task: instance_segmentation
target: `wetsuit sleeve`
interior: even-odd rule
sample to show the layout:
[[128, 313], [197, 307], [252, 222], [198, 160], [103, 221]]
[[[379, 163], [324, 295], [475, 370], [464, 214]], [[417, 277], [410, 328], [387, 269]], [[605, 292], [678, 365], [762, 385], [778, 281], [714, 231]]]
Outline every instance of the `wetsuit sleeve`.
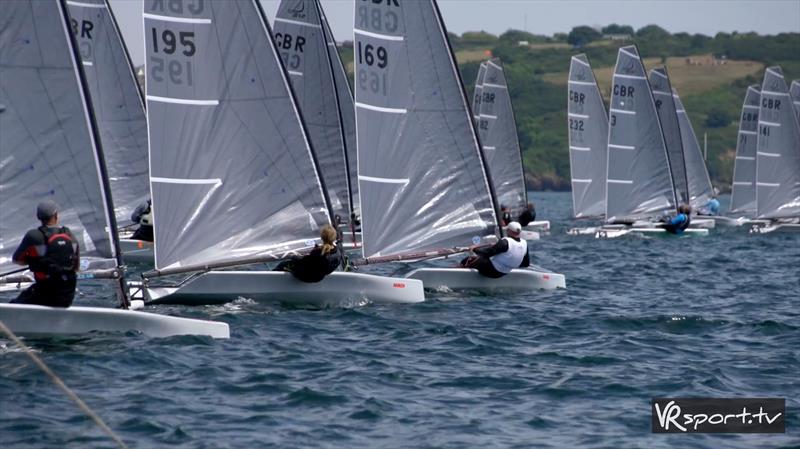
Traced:
[[74, 271], [79, 271], [80, 267], [80, 249], [78, 241], [74, 236], [72, 232], [67, 228], [65, 228], [66, 232], [72, 240], [75, 253]]
[[477, 254], [486, 257], [491, 257], [500, 253], [507, 252], [509, 248], [507, 240], [501, 239], [494, 245], [488, 248], [479, 248], [474, 251]]
[[27, 265], [32, 261], [30, 260], [41, 256], [37, 250], [37, 246], [44, 245], [44, 237], [39, 230], [34, 229], [27, 232], [19, 246], [13, 254], [12, 259], [15, 263], [22, 265]]
[[133, 212], [131, 216], [131, 221], [135, 223], [139, 223], [141, 219], [141, 217], [144, 213], [147, 207], [147, 203], [146, 202], [137, 206], [136, 208]]

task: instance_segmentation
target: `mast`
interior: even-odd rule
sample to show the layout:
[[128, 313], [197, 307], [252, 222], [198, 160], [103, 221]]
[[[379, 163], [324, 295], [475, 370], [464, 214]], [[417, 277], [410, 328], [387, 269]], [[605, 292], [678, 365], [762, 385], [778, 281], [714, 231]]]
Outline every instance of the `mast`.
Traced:
[[123, 268], [119, 273], [118, 284], [118, 295], [121, 307], [125, 309], [129, 308], [129, 303], [124, 275], [124, 267], [117, 229], [117, 225], [112, 196], [100, 135], [96, 122], [93, 108], [80, 56], [77, 50], [77, 42], [70, 29], [69, 16], [65, 0], [57, 0], [59, 11], [70, 51], [70, 55], [77, 74], [80, 93], [86, 108], [85, 112], [96, 157], [98, 171], [100, 175], [101, 191], [105, 206], [106, 217], [109, 227], [108, 232], [116, 260], [117, 267]]

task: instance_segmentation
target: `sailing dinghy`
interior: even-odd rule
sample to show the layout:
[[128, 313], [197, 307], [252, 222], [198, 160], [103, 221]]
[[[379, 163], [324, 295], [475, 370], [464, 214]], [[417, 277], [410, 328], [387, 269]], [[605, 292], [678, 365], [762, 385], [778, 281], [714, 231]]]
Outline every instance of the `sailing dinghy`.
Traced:
[[[605, 200], [607, 152], [608, 119], [607, 110], [588, 59], [584, 53], [571, 57], [568, 84], [568, 118], [570, 165], [573, 206], [573, 216], [578, 219], [594, 219], [603, 218], [605, 211]], [[599, 227], [570, 228], [568, 235], [594, 235]]]
[[[620, 47], [614, 72], [612, 97], [609, 112], [608, 157], [606, 185], [606, 221], [612, 224], [625, 224], [624, 228], [599, 229], [595, 236], [600, 238], [614, 238], [629, 234], [668, 235], [667, 231], [659, 227], [652, 220], [673, 214], [678, 204], [668, 150], [660, 122], [658, 108], [636, 46]], [[708, 229], [689, 228], [683, 233], [687, 235], [708, 235]]]
[[[438, 7], [433, 0], [408, 2], [357, 2], [354, 13], [355, 87], [359, 191], [361, 208], [364, 263], [417, 260], [464, 252], [467, 245], [496, 240], [500, 235], [497, 202], [461, 80]], [[443, 283], [453, 290], [485, 285], [477, 271], [460, 268], [417, 268], [406, 276], [411, 279], [424, 279], [428, 288]], [[502, 279], [516, 289], [528, 290], [554, 287], [543, 278], [556, 279], [555, 286], [564, 287], [564, 275], [525, 269], [516, 269]]]
[[[314, 150], [269, 26], [257, 0], [206, 1], [177, 12], [160, 2], [144, 2], [148, 115], [155, 238], [155, 270], [143, 274], [143, 282], [131, 293], [149, 303], [209, 304], [244, 298], [312, 306], [369, 301], [379, 303], [423, 302], [422, 282], [356, 273], [335, 272], [318, 283], [302, 283], [289, 273], [254, 270], [221, 271], [225, 268], [275, 261], [308, 253], [319, 240], [320, 227], [331, 222], [334, 215]], [[180, 274], [189, 276], [178, 284], [168, 284], [159, 277]], [[173, 77], [165, 73], [163, 67], [176, 67]], [[286, 34], [282, 42], [300, 42]]]
[[789, 90], [780, 67], [771, 67], [766, 69], [762, 86], [758, 119], [756, 162], [756, 219], [769, 220], [767, 225], [754, 225], [750, 232], [758, 234], [774, 232], [800, 232], [800, 125], [795, 115]]
[[[499, 203], [506, 206], [512, 217], [518, 217], [526, 208], [529, 201], [525, 184], [522, 154], [518, 138], [516, 122], [507, 81], [502, 63], [499, 58], [493, 58], [482, 64], [479, 73], [480, 87], [476, 86], [476, 93], [481, 95], [481, 99], [473, 105], [473, 112], [477, 107], [477, 128], [483, 151]], [[524, 228], [529, 231], [539, 230], [549, 231], [551, 223], [545, 219], [528, 223]]]
[[128, 53], [110, 6], [106, 0], [67, 0], [68, 11], [73, 25], [72, 30], [76, 38], [83, 68], [94, 107], [93, 111], [100, 133], [100, 137], [106, 159], [115, 208], [116, 221], [121, 227], [122, 237], [119, 242], [126, 262], [153, 263], [153, 243], [130, 239], [130, 229], [135, 225], [129, 220], [133, 210], [149, 196], [147, 148], [147, 126], [143, 100]]
[[[60, 205], [59, 224], [69, 227], [79, 241], [83, 268], [107, 264], [108, 270], [82, 270], [78, 275], [79, 279], [110, 277], [118, 288], [122, 309], [77, 306], [60, 308], [20, 304], [0, 304], [0, 319], [16, 334], [34, 336], [80, 334], [93, 331], [139, 332], [156, 337], [187, 334], [207, 335], [217, 338], [229, 338], [229, 329], [226, 323], [189, 319], [130, 310], [126, 296], [116, 223], [99, 127], [94, 119], [93, 108], [76, 42], [70, 31], [66, 5], [62, 0], [9, 2], [0, 11], [0, 101], [5, 107], [0, 114], [0, 144], [4, 162], [0, 177], [0, 273], [13, 272], [12, 253], [28, 228], [32, 227], [34, 205], [45, 199], [52, 199]], [[19, 289], [27, 286], [15, 278], [10, 285]], [[8, 280], [8, 276], [0, 275], [0, 282]]]

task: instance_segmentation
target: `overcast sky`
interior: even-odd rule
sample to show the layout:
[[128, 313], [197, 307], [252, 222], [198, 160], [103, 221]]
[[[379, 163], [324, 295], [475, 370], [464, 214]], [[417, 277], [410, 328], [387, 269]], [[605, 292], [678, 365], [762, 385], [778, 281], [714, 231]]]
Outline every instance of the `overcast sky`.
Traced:
[[[551, 35], [558, 32], [567, 32], [577, 25], [603, 26], [613, 23], [630, 25], [636, 28], [655, 23], [671, 32], [701, 33], [712, 36], [720, 31], [729, 32], [735, 31], [744, 32], [755, 31], [761, 34], [776, 34], [782, 32], [800, 32], [800, 0], [438, 0], [448, 30], [460, 34], [466, 31], [484, 30], [498, 35], [510, 28], [523, 29], [536, 34]], [[135, 65], [143, 64], [142, 0], [110, 0]], [[321, 0], [337, 40], [352, 40], [353, 6], [355, 0]], [[270, 22], [274, 18], [280, 0], [261, 0]]]

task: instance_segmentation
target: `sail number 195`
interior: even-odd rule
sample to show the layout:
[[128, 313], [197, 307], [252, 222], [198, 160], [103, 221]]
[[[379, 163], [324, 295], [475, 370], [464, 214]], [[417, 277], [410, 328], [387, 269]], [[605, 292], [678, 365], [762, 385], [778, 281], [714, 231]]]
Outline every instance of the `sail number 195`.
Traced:
[[[150, 57], [150, 74], [155, 82], [164, 82], [166, 73], [172, 83], [179, 84], [193, 85], [193, 72], [191, 60], [181, 61], [174, 59], [167, 60], [167, 56], [183, 56], [190, 58], [196, 54], [197, 49], [194, 39], [196, 33], [189, 31], [175, 32], [166, 28], [160, 33], [154, 26], [151, 30], [153, 56]], [[160, 53], [166, 55], [165, 57], [154, 56]]]

